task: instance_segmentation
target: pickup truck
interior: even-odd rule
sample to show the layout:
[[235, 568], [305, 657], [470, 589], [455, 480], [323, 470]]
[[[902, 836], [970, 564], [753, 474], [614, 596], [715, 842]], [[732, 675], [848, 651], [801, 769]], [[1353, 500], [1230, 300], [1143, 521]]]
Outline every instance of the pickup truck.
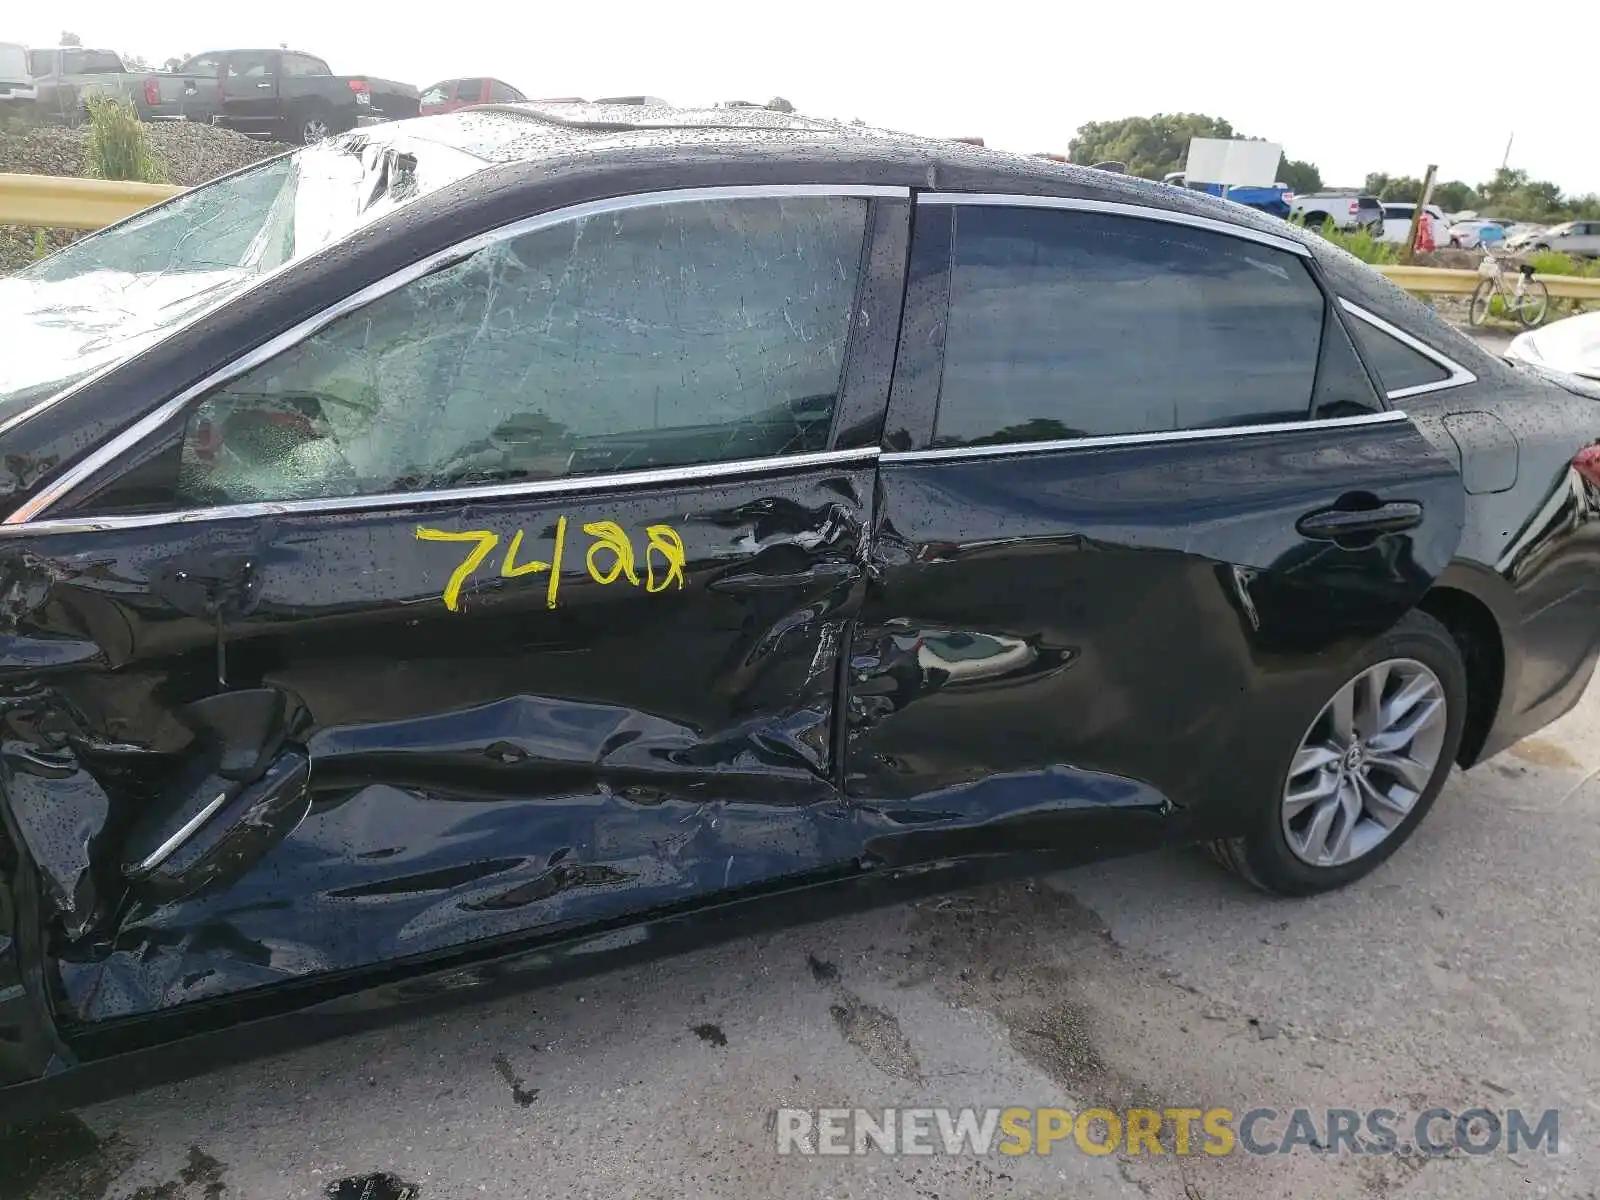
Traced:
[[1382, 204], [1377, 197], [1349, 192], [1320, 192], [1294, 197], [1290, 219], [1303, 218], [1305, 226], [1319, 228], [1331, 220], [1340, 231], [1349, 232], [1365, 229], [1375, 237], [1381, 237], [1385, 216]]
[[34, 48], [27, 52], [28, 67], [35, 93], [33, 113], [42, 120], [75, 123], [82, 119], [84, 102], [96, 94], [136, 102], [135, 95], [145, 77], [144, 73], [128, 72], [120, 56], [112, 51], [74, 46], [52, 48]]
[[366, 75], [349, 76], [335, 75], [324, 60], [298, 51], [233, 49], [199, 54], [180, 64], [176, 72], [151, 76], [135, 103], [144, 105], [150, 119], [205, 120], [252, 136], [308, 144], [367, 123], [418, 116], [420, 92], [415, 86]]
[[1183, 187], [1233, 201], [1280, 218], [1287, 218], [1295, 199], [1295, 194], [1280, 182], [1269, 186], [1230, 186], [1214, 183], [1187, 183], [1184, 172], [1173, 172], [1163, 177], [1163, 182], [1173, 186]]
[[36, 100], [36, 93], [28, 67], [28, 57], [26, 47], [16, 43], [0, 42], [0, 115], [7, 115], [13, 110], [31, 110]]

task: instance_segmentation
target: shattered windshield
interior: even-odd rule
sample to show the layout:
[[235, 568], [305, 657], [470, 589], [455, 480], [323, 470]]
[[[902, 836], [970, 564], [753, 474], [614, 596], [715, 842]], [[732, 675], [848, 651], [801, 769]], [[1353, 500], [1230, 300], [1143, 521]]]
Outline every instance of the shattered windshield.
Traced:
[[489, 165], [484, 160], [440, 144], [384, 129], [348, 135], [277, 158], [197, 189], [68, 247], [0, 282], [0, 422], [11, 420], [33, 405], [142, 350], [179, 327], [221, 306], [266, 274], [318, 250], [415, 199]]

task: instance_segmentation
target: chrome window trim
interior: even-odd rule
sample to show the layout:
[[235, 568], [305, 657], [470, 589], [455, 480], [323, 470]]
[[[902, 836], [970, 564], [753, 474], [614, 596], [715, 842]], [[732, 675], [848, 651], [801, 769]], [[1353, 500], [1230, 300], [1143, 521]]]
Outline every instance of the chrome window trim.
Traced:
[[1387, 391], [1385, 395], [1390, 401], [1466, 385], [1477, 381], [1477, 376], [1471, 371], [1447, 356], [1424, 343], [1401, 328], [1341, 296], [1339, 302], [1344, 311], [1416, 351], [1448, 372], [1448, 377], [1440, 381]]
[[1214, 218], [1150, 206], [1083, 198], [999, 193], [919, 193], [918, 205], [1040, 208], [1128, 216], [1195, 228], [1258, 243], [1308, 259], [1312, 257], [1309, 247], [1289, 238]]
[[1396, 410], [1348, 417], [1132, 434], [1107, 435], [1033, 442], [1018, 442], [993, 445], [934, 448], [911, 451], [884, 452], [879, 459], [884, 464], [985, 458], [1077, 450], [1089, 450], [1344, 428], [1400, 423], [1408, 420], [1406, 413]]
[[776, 474], [822, 467], [843, 467], [874, 462], [881, 455], [877, 446], [850, 449], [598, 474], [410, 492], [389, 492], [358, 496], [249, 502], [163, 513], [41, 518], [22, 524], [0, 525], [0, 537], [100, 531], [294, 515], [356, 513], [411, 508], [443, 503], [465, 504], [490, 500], [511, 500], [585, 492], [609, 492], [654, 485], [714, 482], [760, 474]]
[[[334, 321], [429, 274], [495, 244], [568, 221], [648, 207], [713, 200], [782, 199], [818, 197], [909, 198], [909, 187], [871, 184], [782, 184], [778, 185], [733, 185], [640, 192], [581, 203], [514, 221], [455, 244], [400, 269], [324, 309], [202, 379], [97, 448], [0, 522], [0, 529], [33, 523], [53, 506], [68, 498], [78, 487], [164, 427], [198, 396], [243, 374], [316, 334]], [[419, 494], [384, 493], [379, 495], [403, 504]], [[450, 489], [449, 494], [480, 494], [480, 488]], [[588, 487], [608, 476], [581, 476]], [[481, 495], [503, 494], [495, 489]], [[751, 460], [781, 462], [789, 459]], [[162, 514], [170, 519], [181, 514]]]

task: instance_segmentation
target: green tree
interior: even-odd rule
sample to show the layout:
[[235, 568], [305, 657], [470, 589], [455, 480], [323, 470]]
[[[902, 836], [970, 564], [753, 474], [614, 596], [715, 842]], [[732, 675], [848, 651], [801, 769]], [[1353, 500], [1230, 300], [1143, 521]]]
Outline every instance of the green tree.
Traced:
[[1085, 165], [1111, 160], [1125, 163], [1129, 174], [1154, 179], [1183, 168], [1187, 157], [1189, 141], [1193, 137], [1230, 138], [1235, 136], [1233, 126], [1224, 119], [1198, 114], [1179, 113], [1090, 122], [1080, 127], [1069, 145], [1069, 156], [1072, 162]]
[[1385, 173], [1368, 173], [1364, 183], [1364, 191], [1382, 200], [1415, 202], [1419, 199], [1422, 185], [1418, 178], [1406, 176], [1392, 176]]
[[1480, 202], [1477, 191], [1469, 185], [1459, 180], [1453, 180], [1443, 183], [1436, 183], [1433, 196], [1434, 201], [1447, 214], [1476, 208]]
[[1567, 218], [1572, 209], [1563, 202], [1559, 186], [1550, 181], [1530, 180], [1525, 170], [1501, 167], [1497, 170], [1493, 178], [1479, 187], [1484, 210], [1492, 215], [1516, 219], [1542, 222]]
[[785, 113], [791, 113], [795, 112], [795, 107], [791, 102], [781, 96], [777, 96], [770, 100], [765, 107], [770, 110]]
[[1302, 160], [1293, 160], [1285, 157], [1280, 166], [1278, 178], [1290, 191], [1301, 194], [1318, 192], [1322, 188], [1323, 182], [1319, 169], [1312, 163]]

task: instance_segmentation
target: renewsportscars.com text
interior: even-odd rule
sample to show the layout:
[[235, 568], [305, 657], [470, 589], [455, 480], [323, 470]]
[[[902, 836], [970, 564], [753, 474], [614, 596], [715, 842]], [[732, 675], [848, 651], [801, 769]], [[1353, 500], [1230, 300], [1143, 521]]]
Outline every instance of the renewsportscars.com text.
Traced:
[[779, 1108], [775, 1114], [776, 1150], [782, 1155], [1015, 1155], [1078, 1152], [1091, 1155], [1203, 1155], [1317, 1153], [1371, 1155], [1513, 1154], [1524, 1151], [1559, 1154], [1559, 1110], [1429, 1108], [1411, 1117], [1386, 1108], [1254, 1108], [1240, 1112], [1225, 1108], [1108, 1109], [1104, 1108], [922, 1108]]

